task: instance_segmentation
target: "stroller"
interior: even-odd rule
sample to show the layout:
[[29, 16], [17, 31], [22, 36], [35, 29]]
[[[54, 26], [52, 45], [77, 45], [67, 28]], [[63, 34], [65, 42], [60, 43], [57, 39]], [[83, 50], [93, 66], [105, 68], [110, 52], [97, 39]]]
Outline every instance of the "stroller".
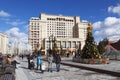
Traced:
[[30, 64], [29, 65], [30, 69], [34, 69], [35, 65], [34, 61], [32, 60], [30, 60]]

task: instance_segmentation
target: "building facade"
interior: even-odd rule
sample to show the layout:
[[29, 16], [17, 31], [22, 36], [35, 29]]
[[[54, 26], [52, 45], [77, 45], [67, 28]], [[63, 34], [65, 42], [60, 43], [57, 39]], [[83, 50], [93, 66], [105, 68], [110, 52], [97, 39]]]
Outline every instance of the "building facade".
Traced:
[[71, 48], [76, 47], [74, 46], [78, 45], [76, 44], [81, 42], [82, 47], [83, 46], [85, 42], [87, 32], [88, 22], [82, 22], [80, 21], [80, 17], [78, 16], [67, 16], [59, 15], [55, 15], [45, 14], [44, 13], [40, 14], [40, 17], [34, 18], [36, 17], [32, 17], [29, 21], [29, 43], [32, 47], [32, 51], [33, 49], [34, 51], [38, 44], [41, 45], [41, 43], [44, 44], [44, 48], [47, 49], [50, 47], [50, 39], [49, 39], [52, 35], [57, 38], [58, 42], [58, 46], [61, 45], [65, 47], [66, 48], [70, 47]]
[[8, 53], [8, 36], [2, 33], [0, 33], [0, 53], [4, 54]]

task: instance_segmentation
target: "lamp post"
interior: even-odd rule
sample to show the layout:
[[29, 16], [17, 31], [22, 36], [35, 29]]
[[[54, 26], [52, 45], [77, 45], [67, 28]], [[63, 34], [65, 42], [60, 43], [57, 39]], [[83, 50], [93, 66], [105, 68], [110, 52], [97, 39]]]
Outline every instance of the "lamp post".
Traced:
[[54, 38], [53, 34], [51, 35], [52, 41], [52, 51], [53, 49]]
[[51, 44], [50, 43], [51, 43], [50, 38], [49, 36], [49, 49], [51, 48]]
[[[53, 52], [53, 46], [54, 38], [53, 33], [50, 37], [49, 35], [49, 49], [51, 50], [52, 49], [52, 54]], [[52, 47], [51, 46], [52, 43]]]

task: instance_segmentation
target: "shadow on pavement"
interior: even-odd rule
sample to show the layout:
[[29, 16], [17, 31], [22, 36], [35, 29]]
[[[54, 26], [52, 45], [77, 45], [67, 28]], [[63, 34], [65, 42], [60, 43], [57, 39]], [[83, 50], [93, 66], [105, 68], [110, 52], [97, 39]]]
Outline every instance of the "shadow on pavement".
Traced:
[[60, 70], [68, 71], [70, 70], [62, 68]]
[[27, 67], [20, 66], [18, 67], [25, 69], [29, 69]]

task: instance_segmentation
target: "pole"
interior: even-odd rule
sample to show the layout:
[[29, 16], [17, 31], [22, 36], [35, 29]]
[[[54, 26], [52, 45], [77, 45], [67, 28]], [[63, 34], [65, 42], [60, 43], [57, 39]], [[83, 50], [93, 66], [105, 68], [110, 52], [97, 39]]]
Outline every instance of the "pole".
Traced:
[[49, 50], [50, 48], [50, 36], [49, 38]]

